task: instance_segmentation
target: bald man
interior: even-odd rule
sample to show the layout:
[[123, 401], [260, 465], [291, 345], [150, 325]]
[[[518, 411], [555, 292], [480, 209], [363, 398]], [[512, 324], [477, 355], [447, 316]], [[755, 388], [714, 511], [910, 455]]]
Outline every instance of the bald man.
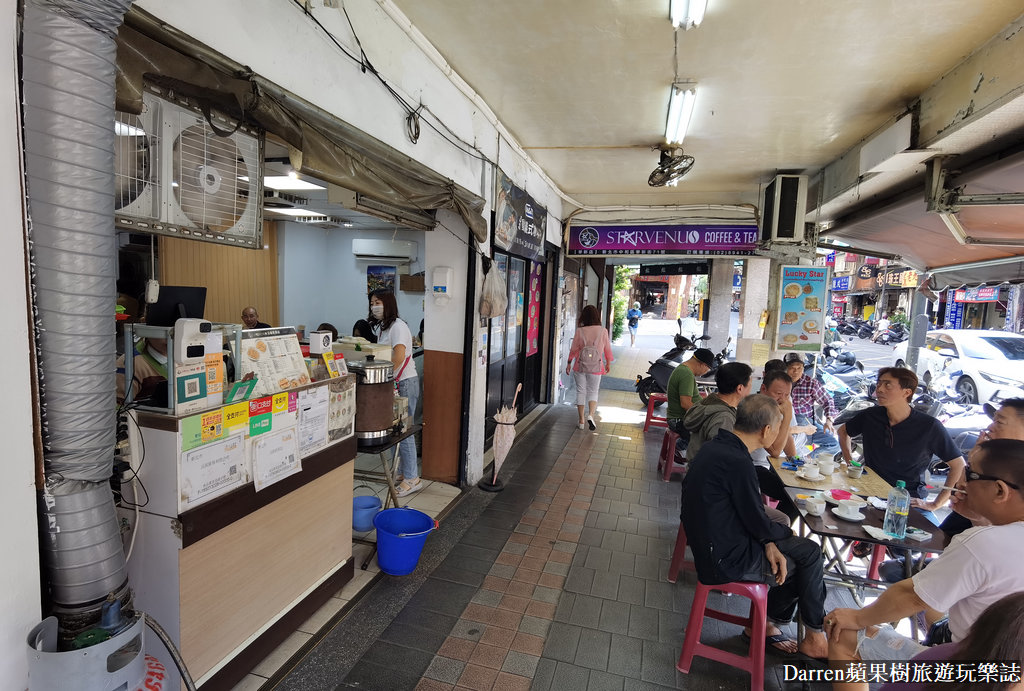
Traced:
[[256, 329], [271, 328], [270, 325], [259, 321], [259, 316], [256, 308], [252, 306], [248, 306], [243, 309], [241, 315], [241, 319], [243, 324], [246, 329]]

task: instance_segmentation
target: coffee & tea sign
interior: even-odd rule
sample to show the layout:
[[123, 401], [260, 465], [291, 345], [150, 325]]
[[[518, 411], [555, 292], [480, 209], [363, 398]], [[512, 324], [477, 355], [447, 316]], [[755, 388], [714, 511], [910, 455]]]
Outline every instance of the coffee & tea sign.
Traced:
[[808, 266], [783, 266], [776, 317], [775, 348], [780, 351], [820, 352], [823, 341], [827, 305], [826, 298], [829, 285], [829, 271], [826, 267]]

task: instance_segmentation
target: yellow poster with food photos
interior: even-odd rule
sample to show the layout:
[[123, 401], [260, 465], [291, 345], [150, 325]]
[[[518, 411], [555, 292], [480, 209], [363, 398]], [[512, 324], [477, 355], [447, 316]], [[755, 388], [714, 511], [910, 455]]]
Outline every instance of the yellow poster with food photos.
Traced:
[[775, 350], [782, 351], [820, 352], [826, 327], [825, 323], [829, 281], [829, 268], [816, 266], [783, 266], [776, 317]]

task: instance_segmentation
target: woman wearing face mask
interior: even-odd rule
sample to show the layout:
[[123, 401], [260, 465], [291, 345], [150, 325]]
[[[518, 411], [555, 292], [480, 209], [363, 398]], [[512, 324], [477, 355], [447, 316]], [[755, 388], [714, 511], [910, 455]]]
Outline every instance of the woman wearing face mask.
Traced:
[[[387, 344], [392, 348], [391, 357], [400, 396], [407, 398], [410, 412], [415, 411], [419, 396], [419, 384], [417, 372], [412, 361], [412, 336], [408, 325], [400, 318], [394, 294], [389, 291], [379, 290], [371, 293], [369, 322], [373, 329], [378, 332], [377, 343]], [[415, 439], [411, 436], [400, 442], [399, 451], [400, 456], [398, 496], [403, 497], [422, 489], [423, 485], [419, 477]]]

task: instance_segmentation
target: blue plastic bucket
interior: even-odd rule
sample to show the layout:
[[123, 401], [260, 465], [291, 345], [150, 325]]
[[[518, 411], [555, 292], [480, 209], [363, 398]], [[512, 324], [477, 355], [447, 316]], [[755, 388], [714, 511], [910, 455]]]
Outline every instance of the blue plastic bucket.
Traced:
[[437, 527], [437, 522], [425, 513], [409, 508], [393, 508], [381, 511], [374, 517], [373, 524], [377, 531], [378, 563], [382, 571], [391, 575], [406, 575], [415, 570], [423, 547], [428, 534]]
[[353, 530], [360, 532], [366, 532], [372, 530], [374, 526], [373, 519], [380, 510], [382, 505], [380, 499], [374, 495], [356, 496], [353, 499]]

